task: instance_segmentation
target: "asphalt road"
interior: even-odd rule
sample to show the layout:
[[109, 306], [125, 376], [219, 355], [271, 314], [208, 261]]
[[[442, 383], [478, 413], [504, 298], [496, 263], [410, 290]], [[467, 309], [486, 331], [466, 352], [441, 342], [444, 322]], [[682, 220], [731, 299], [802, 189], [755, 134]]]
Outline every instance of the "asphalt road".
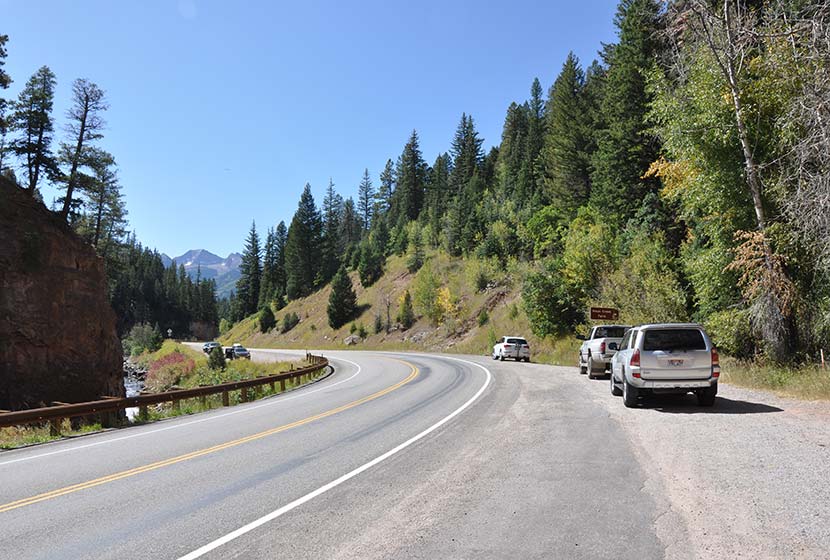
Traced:
[[[362, 352], [328, 352], [336, 371], [328, 378], [288, 394], [227, 409], [13, 451], [0, 453], [0, 558], [430, 558], [686, 558], [745, 557], [826, 557], [829, 492], [817, 483], [827, 477], [828, 407], [780, 400], [763, 405], [764, 395], [725, 391], [715, 408], [703, 413], [689, 399], [662, 401], [631, 411], [609, 395], [606, 381], [590, 382], [571, 368], [492, 361], [484, 358]], [[784, 433], [808, 436], [783, 450]], [[276, 359], [276, 351], [254, 351], [254, 359]], [[768, 461], [755, 473], [744, 469], [757, 461]], [[759, 438], [779, 449], [758, 448]]]

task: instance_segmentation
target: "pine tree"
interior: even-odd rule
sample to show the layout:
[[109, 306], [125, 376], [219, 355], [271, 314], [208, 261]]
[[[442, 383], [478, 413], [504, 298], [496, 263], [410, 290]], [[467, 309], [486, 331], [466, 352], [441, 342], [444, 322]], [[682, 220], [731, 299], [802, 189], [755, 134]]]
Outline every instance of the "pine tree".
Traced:
[[397, 321], [402, 325], [405, 330], [410, 328], [415, 323], [415, 317], [411, 295], [407, 289], [402, 296], [399, 311], [397, 317]]
[[409, 236], [409, 241], [407, 251], [406, 263], [408, 271], [411, 273], [417, 272], [423, 264], [425, 258], [421, 233], [421, 229], [414, 223]]
[[56, 83], [55, 75], [47, 66], [43, 66], [27, 81], [26, 85], [19, 95], [11, 119], [11, 127], [17, 134], [11, 144], [11, 150], [15, 155], [23, 160], [26, 176], [26, 187], [29, 193], [34, 196], [38, 185], [44, 174], [49, 178], [55, 177], [58, 172], [57, 164], [51, 150], [53, 124], [51, 115]]
[[254, 313], [258, 310], [261, 276], [262, 272], [261, 263], [261, 253], [259, 237], [256, 231], [255, 223], [252, 223], [243, 252], [240, 267], [240, 277], [236, 285], [241, 314], [245, 317]]
[[[4, 98], [0, 96], [0, 174], [3, 173], [5, 156], [8, 149], [8, 144], [7, 137], [9, 124], [8, 120], [9, 102]], [[12, 82], [10, 77], [3, 69], [7, 55], [7, 51], [5, 46], [8, 40], [8, 35], [0, 35], [0, 90], [6, 90]]]
[[427, 240], [431, 246], [437, 247], [439, 243], [439, 234], [441, 230], [441, 219], [446, 213], [450, 193], [449, 188], [450, 163], [449, 154], [445, 153], [438, 156], [429, 171], [426, 187], [425, 202], [426, 220], [429, 225], [429, 236]]
[[316, 288], [316, 282], [320, 269], [322, 255], [321, 251], [322, 223], [320, 215], [316, 207], [311, 191], [310, 185], [306, 184], [300, 199], [298, 209], [295, 213], [288, 231], [285, 249], [286, 294], [289, 299], [294, 299], [308, 295]]
[[392, 197], [395, 190], [395, 183], [396, 179], [394, 165], [390, 158], [386, 163], [383, 171], [380, 176], [380, 187], [375, 197], [376, 203], [374, 214], [384, 216], [390, 211], [392, 202]]
[[69, 167], [69, 171], [66, 175], [65, 187], [66, 191], [63, 200], [63, 207], [60, 214], [64, 220], [68, 220], [73, 201], [73, 194], [79, 183], [79, 168], [85, 164], [84, 160], [92, 142], [101, 138], [105, 123], [100, 114], [108, 108], [104, 93], [97, 85], [84, 79], [78, 79], [73, 83], [72, 90], [73, 94], [72, 105], [67, 114], [68, 120], [67, 131], [71, 136], [72, 144], [61, 144], [61, 160]]
[[338, 329], [354, 317], [357, 308], [356, 297], [351, 280], [346, 271], [345, 267], [341, 267], [332, 279], [330, 296], [328, 302], [327, 312], [329, 325], [334, 329]]
[[339, 233], [340, 249], [340, 254], [344, 256], [344, 262], [349, 262], [349, 257], [359, 242], [363, 234], [363, 221], [355, 207], [354, 201], [351, 197], [343, 203], [343, 210]]
[[460, 195], [468, 181], [472, 178], [483, 156], [481, 147], [483, 142], [478, 136], [472, 116], [468, 116], [464, 113], [458, 126], [452, 143], [451, 152], [453, 158], [452, 171], [450, 177], [450, 186], [455, 196]]
[[287, 228], [284, 222], [280, 221], [274, 233], [274, 246], [275, 264], [273, 281], [274, 293], [273, 299], [276, 301], [277, 309], [281, 309], [285, 305], [287, 276], [286, 269], [286, 255], [285, 251], [287, 240]]
[[357, 210], [362, 221], [362, 228], [365, 232], [370, 230], [375, 196], [374, 188], [367, 168], [366, 168], [358, 188], [358, 193]]
[[658, 0], [623, 0], [619, 5], [614, 22], [619, 31], [619, 42], [607, 51], [609, 59], [601, 103], [602, 112], [606, 121], [606, 127], [599, 132], [596, 152], [592, 160], [593, 164], [591, 200], [598, 207], [606, 209], [618, 224], [623, 224], [636, 213], [640, 201], [644, 200], [647, 193], [656, 191], [659, 185], [655, 178], [643, 179], [644, 174], [659, 155], [659, 147], [646, 122], [646, 114], [651, 100], [646, 88], [646, 75], [652, 67], [660, 48], [658, 39], [661, 22]]
[[320, 268], [320, 275], [315, 283], [319, 286], [326, 285], [339, 268], [342, 254], [341, 250], [340, 229], [343, 210], [343, 198], [335, 192], [331, 178], [323, 200], [322, 225], [322, 260]]
[[586, 203], [590, 194], [590, 161], [589, 144], [592, 131], [588, 128], [586, 106], [584, 99], [585, 78], [577, 58], [573, 53], [569, 53], [561, 71], [550, 91], [547, 112], [547, 132], [545, 136], [542, 157], [544, 172], [544, 186], [546, 194], [552, 205], [561, 211], [568, 221], [574, 217], [578, 207]]
[[258, 322], [260, 333], [266, 333], [273, 329], [276, 325], [276, 319], [269, 304], [265, 304], [260, 310], [258, 317]]
[[418, 218], [423, 205], [426, 177], [426, 164], [422, 158], [417, 131], [413, 130], [398, 161], [396, 169], [396, 187], [392, 197], [392, 205], [391, 214], [394, 222], [398, 222], [402, 217], [407, 220], [414, 220]]
[[269, 306], [270, 302], [276, 299], [276, 278], [278, 274], [277, 270], [276, 235], [273, 228], [269, 228], [266, 236], [266, 240], [264, 250], [260, 288], [259, 307]]

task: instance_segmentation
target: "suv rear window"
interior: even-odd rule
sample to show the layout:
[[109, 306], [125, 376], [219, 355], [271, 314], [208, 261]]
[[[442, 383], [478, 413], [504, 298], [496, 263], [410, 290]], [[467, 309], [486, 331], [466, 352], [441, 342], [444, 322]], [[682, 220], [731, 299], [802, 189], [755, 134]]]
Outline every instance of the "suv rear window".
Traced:
[[698, 329], [674, 329], [656, 330], [646, 330], [644, 337], [643, 347], [643, 351], [668, 350], [706, 350], [706, 344], [702, 332]]
[[602, 328], [598, 328], [595, 334], [594, 338], [603, 338], [607, 337], [614, 338], [619, 338], [623, 337], [626, 331], [626, 327], [604, 327]]
[[508, 338], [506, 342], [509, 344], [526, 345], [527, 345], [527, 343], [525, 339], [517, 338]]

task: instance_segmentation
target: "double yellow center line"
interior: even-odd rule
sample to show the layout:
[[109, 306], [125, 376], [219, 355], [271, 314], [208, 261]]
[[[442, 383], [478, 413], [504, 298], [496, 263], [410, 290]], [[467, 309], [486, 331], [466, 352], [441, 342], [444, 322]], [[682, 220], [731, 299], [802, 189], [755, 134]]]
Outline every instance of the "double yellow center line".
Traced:
[[333, 409], [287, 424], [228, 442], [164, 460], [116, 473], [88, 481], [61, 488], [48, 492], [0, 505], [0, 513], [4, 513], [9, 511], [83, 490], [183, 462], [260, 439], [334, 415], [358, 406], [383, 396], [407, 384], [417, 377], [419, 371], [414, 365], [396, 359], [411, 368], [411, 372], [406, 378], [395, 384], [375, 393]]

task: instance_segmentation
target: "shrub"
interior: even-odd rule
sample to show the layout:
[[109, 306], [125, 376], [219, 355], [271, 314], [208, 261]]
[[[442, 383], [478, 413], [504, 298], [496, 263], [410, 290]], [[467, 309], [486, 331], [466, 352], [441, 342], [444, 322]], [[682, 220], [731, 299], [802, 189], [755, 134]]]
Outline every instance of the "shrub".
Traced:
[[522, 294], [524, 305], [533, 333], [539, 336], [562, 334], [571, 329], [581, 321], [580, 305], [578, 301], [569, 290], [560, 272], [556, 261], [550, 260], [544, 263], [542, 270], [528, 275], [524, 283]]
[[164, 391], [177, 384], [195, 370], [196, 365], [194, 360], [179, 352], [174, 352], [152, 362], [145, 380], [145, 386], [150, 390], [155, 392]]
[[439, 324], [442, 315], [441, 311], [437, 304], [437, 299], [439, 286], [439, 282], [434, 272], [431, 262], [427, 262], [417, 273], [413, 282], [413, 296], [415, 307], [434, 324]]
[[331, 290], [328, 302], [327, 312], [329, 325], [334, 329], [340, 328], [355, 315], [357, 307], [356, 296], [351, 280], [344, 267], [341, 267], [331, 281]]
[[351, 323], [349, 330], [350, 334], [354, 334], [356, 332], [357, 328], [356, 324], [355, 323]]
[[710, 314], [705, 320], [704, 325], [714, 344], [725, 354], [741, 359], [749, 358], [753, 355], [754, 343], [748, 309], [728, 309]]
[[162, 342], [162, 337], [157, 327], [153, 327], [146, 323], [134, 325], [123, 343], [124, 350], [131, 355], [135, 356], [140, 354], [145, 351], [154, 352], [161, 348]]
[[210, 351], [208, 358], [208, 365], [210, 369], [215, 370], [224, 370], [226, 367], [226, 361], [223, 349], [220, 347], [215, 347]]
[[381, 317], [378, 313], [374, 317], [374, 332], [375, 334], [379, 334], [383, 329], [383, 322]]
[[412, 304], [412, 299], [408, 290], [401, 296], [399, 312], [397, 316], [397, 321], [402, 324], [404, 329], [408, 329], [414, 324], [415, 318], [414, 312]]
[[489, 315], [486, 309], [483, 309], [479, 314], [477, 319], [478, 325], [479, 327], [483, 326], [489, 322]]
[[364, 338], [365, 339], [367, 337], [368, 333], [365, 327], [362, 323], [360, 323], [357, 328], [357, 333], [360, 338]]
[[281, 333], [286, 333], [293, 329], [299, 322], [299, 318], [297, 314], [292, 312], [288, 312], [283, 318], [281, 329]]
[[231, 329], [232, 325], [226, 318], [222, 318], [219, 322], [219, 331], [221, 335], [223, 335], [229, 331]]
[[261, 333], [267, 333], [276, 326], [276, 319], [270, 306], [266, 304], [260, 311], [258, 319], [259, 327]]

